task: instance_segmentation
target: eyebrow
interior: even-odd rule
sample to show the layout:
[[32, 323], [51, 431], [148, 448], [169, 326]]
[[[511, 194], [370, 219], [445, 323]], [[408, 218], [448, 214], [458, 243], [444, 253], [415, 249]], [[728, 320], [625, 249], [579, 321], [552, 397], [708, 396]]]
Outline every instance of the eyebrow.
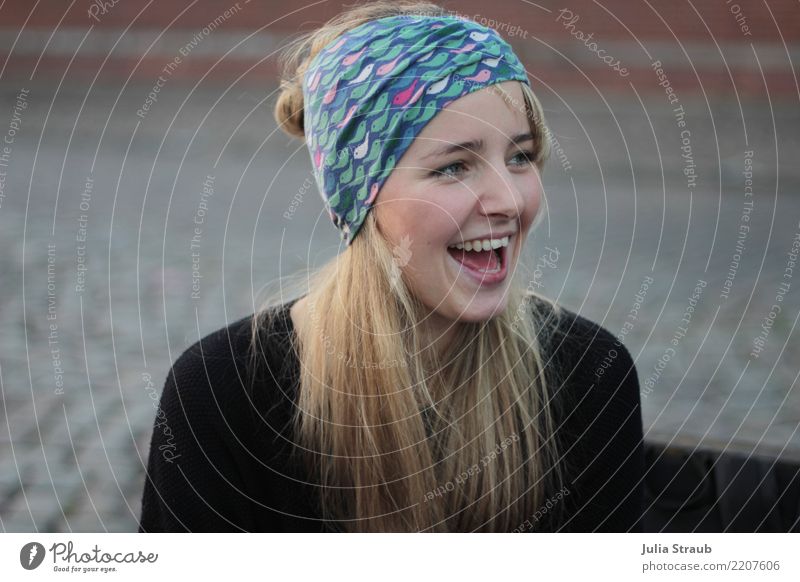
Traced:
[[[455, 144], [449, 144], [426, 155], [422, 159], [444, 156], [459, 151], [466, 151], [479, 152], [483, 150], [485, 143], [483, 139], [477, 139]], [[527, 132], [514, 135], [509, 142], [511, 144], [518, 144], [529, 140], [533, 140], [533, 136], [531, 132]]]

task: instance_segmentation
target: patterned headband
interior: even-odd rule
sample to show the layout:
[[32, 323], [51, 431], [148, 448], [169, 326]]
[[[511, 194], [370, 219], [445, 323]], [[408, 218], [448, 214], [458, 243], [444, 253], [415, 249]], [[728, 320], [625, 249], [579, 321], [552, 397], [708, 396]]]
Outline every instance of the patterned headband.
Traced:
[[510, 46], [494, 30], [457, 16], [437, 16], [401, 15], [368, 21], [344, 33], [313, 58], [305, 74], [303, 83], [305, 134], [316, 181], [331, 219], [348, 247], [359, 231], [382, 186], [415, 137], [438, 112], [463, 95], [490, 85], [511, 80], [529, 83], [526, 71]]

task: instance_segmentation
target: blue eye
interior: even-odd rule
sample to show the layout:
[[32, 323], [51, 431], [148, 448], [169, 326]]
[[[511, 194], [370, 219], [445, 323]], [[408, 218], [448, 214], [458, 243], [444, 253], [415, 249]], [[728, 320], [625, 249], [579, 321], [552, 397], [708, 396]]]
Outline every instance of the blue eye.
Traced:
[[[464, 162], [460, 161], [457, 161], [440, 168], [429, 173], [430, 177], [439, 178], [454, 177], [461, 173], [465, 168]], [[534, 162], [535, 154], [533, 151], [521, 151], [514, 156], [515, 159], [521, 157], [522, 159], [517, 165], [522, 166], [526, 166]], [[454, 173], [448, 171], [454, 168], [456, 168]]]
[[529, 164], [533, 162], [535, 158], [534, 152], [530, 151], [521, 151], [514, 157], [523, 156], [524, 162], [520, 165], [525, 165]]
[[464, 163], [459, 161], [448, 165], [441, 168], [437, 170], [430, 172], [430, 175], [437, 178], [444, 177], [452, 177], [458, 173], [452, 174], [447, 172], [450, 168], [459, 167], [463, 167]]

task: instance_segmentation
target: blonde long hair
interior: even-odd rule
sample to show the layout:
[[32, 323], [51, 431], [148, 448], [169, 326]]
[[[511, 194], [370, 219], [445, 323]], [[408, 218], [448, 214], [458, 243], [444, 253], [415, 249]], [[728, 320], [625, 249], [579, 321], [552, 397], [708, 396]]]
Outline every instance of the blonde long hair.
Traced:
[[[548, 340], [557, 326], [560, 306], [519, 284], [526, 268], [521, 261], [510, 283], [508, 309], [486, 322], [458, 322], [457, 334], [441, 354], [425, 345], [418, 326], [426, 311], [405, 283], [388, 241], [379, 233], [373, 212], [367, 214], [363, 229], [348, 248], [308, 277], [307, 318], [295, 331], [297, 342], [293, 347], [300, 361], [299, 391], [292, 426], [296, 459], [307, 471], [309, 482], [319, 485], [319, 503], [329, 528], [361, 532], [444, 531], [512, 531], [542, 507], [547, 491], [554, 492], [562, 478], [550, 385], [558, 379], [546, 365], [540, 343]], [[371, 19], [407, 13], [448, 14], [443, 8], [431, 3], [378, 1], [352, 8], [290, 46], [283, 56], [284, 71], [274, 116], [288, 135], [304, 136], [301, 78], [309, 59], [341, 33]], [[539, 102], [523, 82], [525, 106], [537, 144], [536, 165], [541, 168], [549, 153], [547, 131]], [[266, 301], [253, 323], [253, 367], [263, 365], [259, 332], [269, 328], [281, 302], [286, 300], [285, 288]]]

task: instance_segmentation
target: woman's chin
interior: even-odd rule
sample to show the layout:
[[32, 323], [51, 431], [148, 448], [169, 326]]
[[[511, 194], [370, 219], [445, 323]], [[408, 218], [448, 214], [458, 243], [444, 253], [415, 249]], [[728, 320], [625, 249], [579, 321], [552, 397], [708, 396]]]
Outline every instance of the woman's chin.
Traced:
[[496, 288], [491, 291], [483, 290], [473, 291], [470, 293], [451, 294], [451, 300], [453, 304], [453, 311], [460, 314], [457, 320], [465, 322], [479, 322], [486, 321], [501, 314], [507, 307], [508, 299], [505, 286], [504, 288]]

